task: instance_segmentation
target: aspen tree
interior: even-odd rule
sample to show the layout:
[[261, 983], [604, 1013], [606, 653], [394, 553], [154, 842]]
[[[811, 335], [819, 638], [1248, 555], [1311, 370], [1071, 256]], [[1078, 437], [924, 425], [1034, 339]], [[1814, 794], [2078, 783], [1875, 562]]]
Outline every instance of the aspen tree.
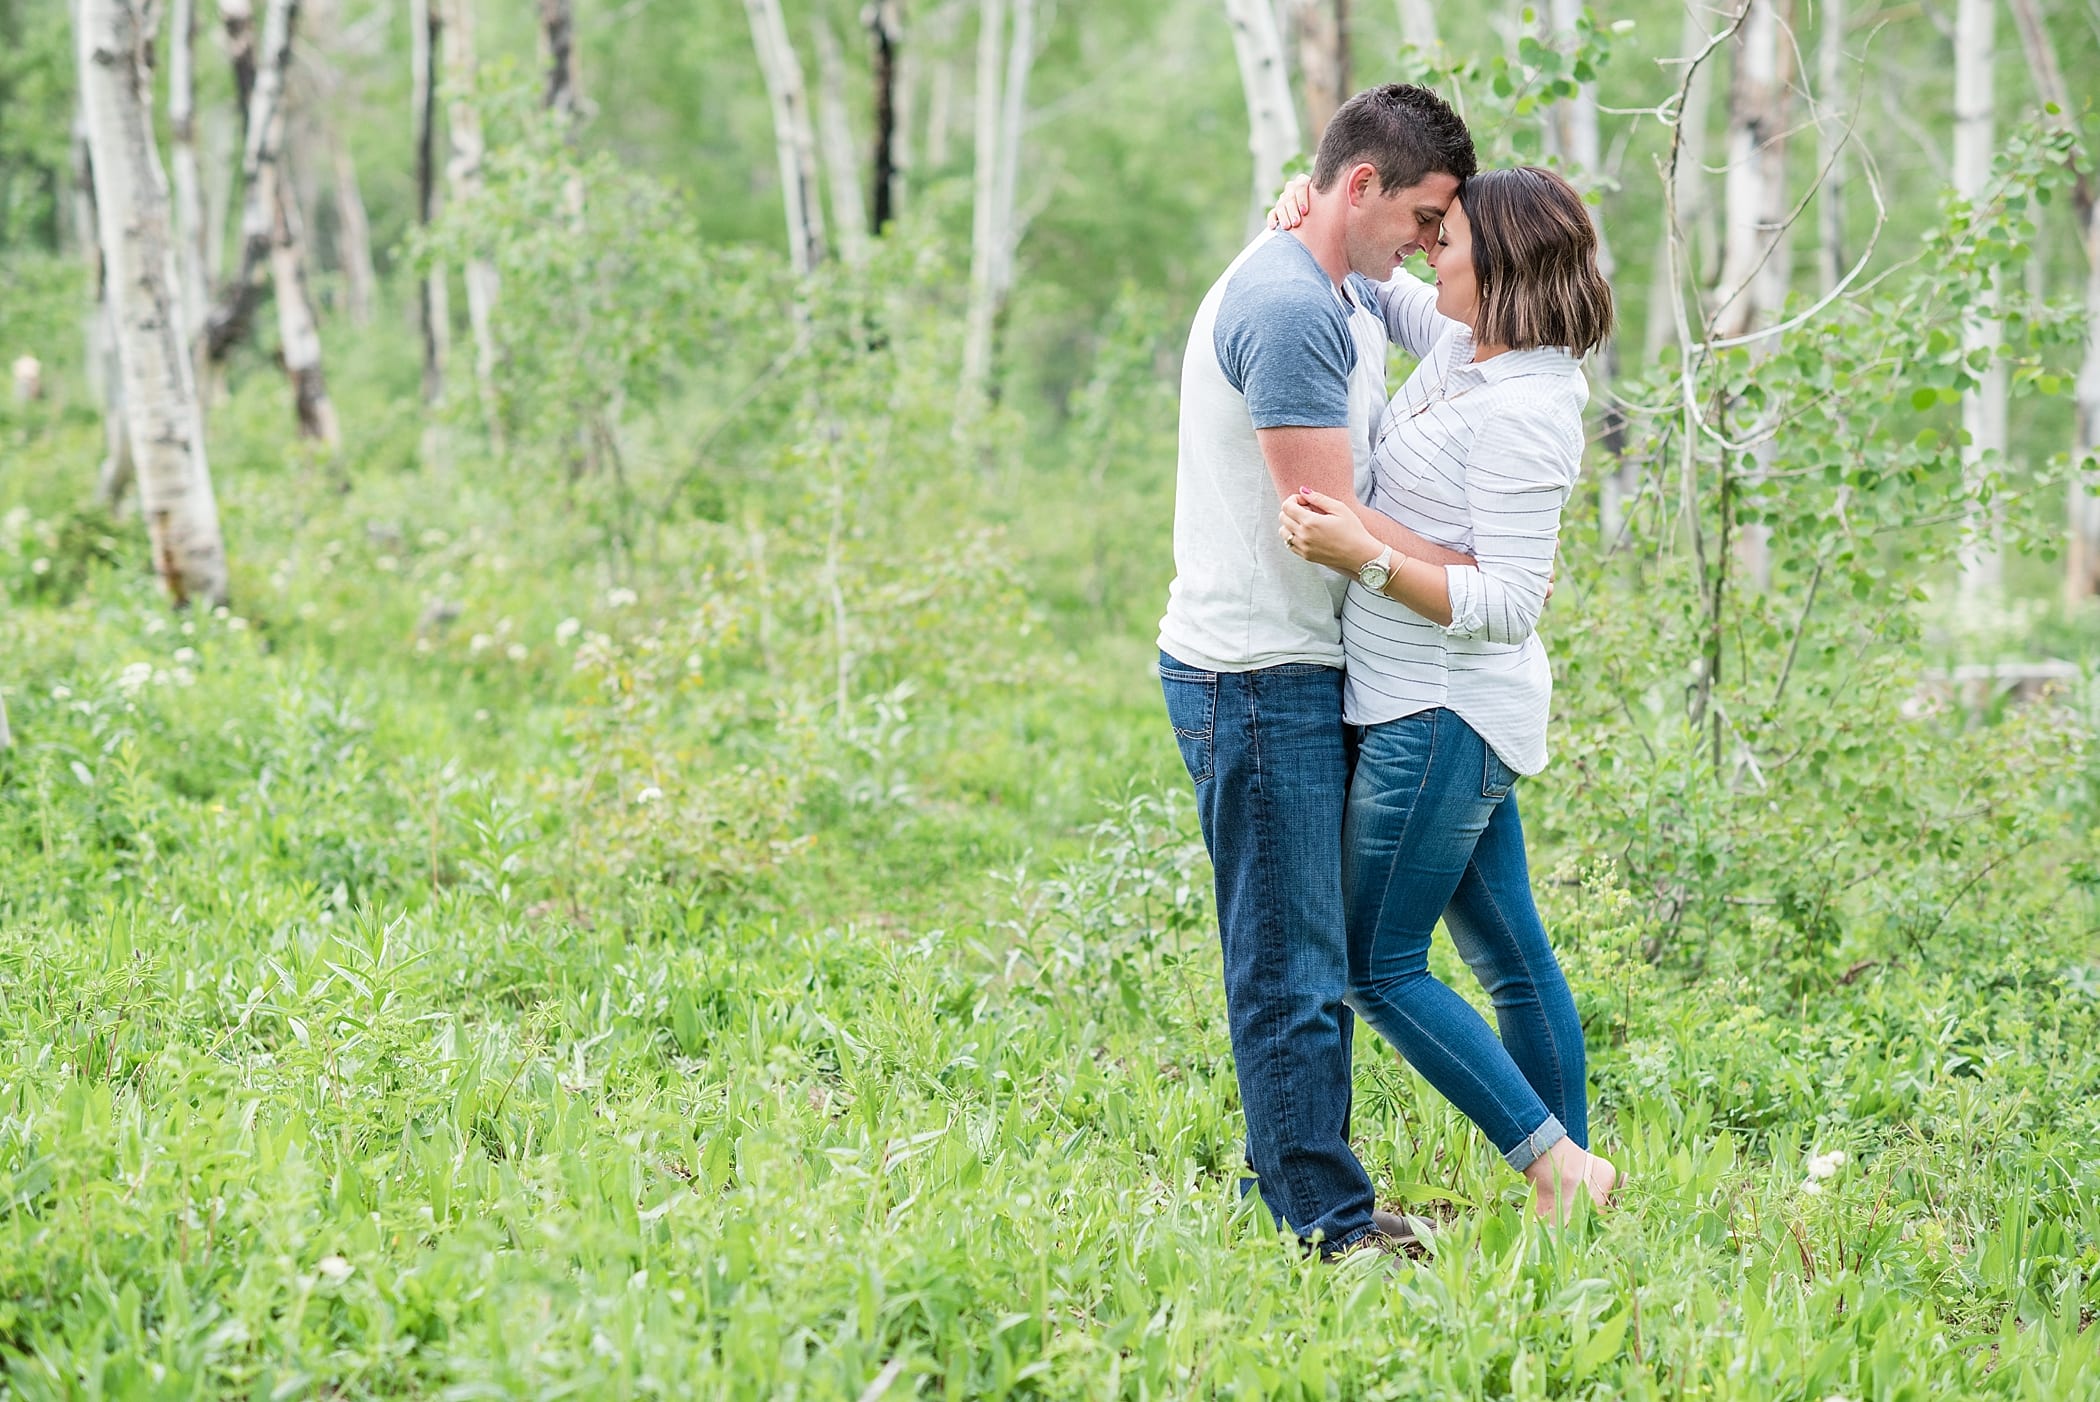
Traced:
[[209, 472], [190, 348], [183, 337], [169, 194], [151, 124], [150, 34], [144, 0], [79, 0], [77, 43], [78, 77], [92, 170], [98, 235], [106, 270], [124, 400], [124, 414], [156, 569], [174, 603], [222, 604], [227, 594], [226, 564]]
[[[1987, 198], [1994, 137], [1996, 0], [1960, 0], [1955, 14], [1954, 181], [1956, 195], [1977, 207]], [[1989, 358], [1978, 385], [1963, 394], [1961, 423], [1967, 439], [1961, 454], [1970, 489], [1981, 491], [1994, 462], [2002, 463], [2006, 446], [2007, 369], [1997, 353], [2002, 336], [1994, 292], [1988, 291], [1963, 321], [1964, 354]], [[2001, 590], [2003, 567], [1997, 540], [1996, 513], [1987, 503], [1973, 505], [1960, 558], [1958, 596], [1970, 609], [1984, 608]]]
[[[476, 102], [478, 66], [474, 20], [474, 0], [437, 0], [442, 8], [443, 63], [449, 95], [446, 124], [451, 146], [447, 170], [449, 195], [458, 202], [471, 203], [480, 190], [485, 146]], [[494, 311], [499, 289], [496, 267], [485, 257], [469, 257], [463, 271], [470, 331], [474, 342], [476, 387], [491, 448], [499, 458], [505, 453], [504, 433], [494, 381], [495, 364]]]
[[846, 76], [841, 46], [826, 17], [819, 16], [814, 29], [819, 69], [817, 110], [822, 156], [829, 192], [831, 213], [842, 259], [851, 267], [865, 262], [868, 243], [868, 215], [860, 187], [856, 149], [844, 99]]
[[[427, 231], [436, 211], [436, 135], [437, 119], [435, 65], [441, 39], [441, 17], [431, 0], [410, 0], [411, 94], [417, 225]], [[444, 361], [448, 344], [449, 316], [446, 272], [441, 265], [430, 268], [418, 283], [418, 325], [422, 349], [422, 395], [425, 403], [434, 403], [442, 394]]]
[[798, 275], [807, 276], [827, 255], [818, 179], [816, 147], [802, 67], [790, 40], [778, 0], [744, 0], [753, 40], [772, 108], [775, 148], [781, 182], [791, 261]]
[[1328, 121], [1348, 95], [1349, 61], [1346, 32], [1346, 0], [1289, 0], [1289, 11], [1298, 54], [1298, 67], [1304, 94], [1305, 126], [1309, 145], [1316, 147]]
[[1253, 162], [1249, 233], [1260, 228], [1263, 216], [1280, 189], [1286, 164], [1302, 150], [1296, 111], [1292, 102], [1280, 33], [1267, 0], [1222, 0], [1231, 29], [1249, 120], [1249, 147]]

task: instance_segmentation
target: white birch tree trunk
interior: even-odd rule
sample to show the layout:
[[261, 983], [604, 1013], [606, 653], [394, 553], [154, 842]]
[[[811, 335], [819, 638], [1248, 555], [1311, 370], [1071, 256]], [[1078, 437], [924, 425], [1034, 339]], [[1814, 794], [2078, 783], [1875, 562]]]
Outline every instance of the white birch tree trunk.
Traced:
[[1436, 12], [1431, 0], [1395, 0], [1402, 41], [1427, 53], [1433, 53], [1440, 45], [1439, 33]]
[[173, 0], [170, 12], [168, 100], [170, 127], [170, 154], [177, 261], [185, 342], [194, 346], [201, 333], [208, 303], [204, 234], [204, 218], [194, 112], [194, 72], [195, 0]]
[[950, 141], [954, 118], [954, 94], [957, 65], [952, 49], [955, 41], [956, 9], [952, 5], [944, 7], [924, 28], [934, 55], [928, 85], [925, 157], [929, 171], [939, 171], [946, 167], [951, 156]]
[[1298, 55], [1298, 66], [1303, 89], [1308, 146], [1316, 150], [1326, 125], [1348, 94], [1348, 58], [1345, 23], [1345, 0], [1290, 0], [1290, 14]]
[[[93, 162], [84, 109], [77, 107], [72, 135], [74, 191], [73, 221], [81, 239], [92, 297], [84, 322], [84, 366], [91, 390], [103, 407], [104, 455], [97, 472], [96, 498], [108, 510], [115, 513], [134, 479], [135, 469], [125, 411], [108, 280], [109, 270], [102, 248], [94, 187]], [[79, 23], [77, 3], [74, 22]]]
[[[478, 60], [476, 49], [474, 0], [441, 0], [444, 66], [449, 96], [447, 123], [451, 152], [447, 168], [449, 193], [454, 200], [471, 203], [480, 190], [485, 146], [477, 108]], [[476, 387], [491, 450], [500, 459], [507, 450], [494, 378], [496, 355], [493, 320], [499, 291], [497, 272], [490, 260], [478, 256], [467, 259], [464, 275], [469, 324], [474, 346]]]
[[745, 7], [771, 106], [791, 261], [797, 274], [806, 277], [825, 259], [826, 247], [818, 180], [816, 147], [802, 67], [789, 37], [778, 0], [745, 0]]
[[283, 179], [281, 164], [284, 135], [285, 68], [277, 60], [288, 62], [291, 30], [296, 17], [297, 0], [274, 0], [266, 12], [263, 38], [264, 60], [258, 64], [247, 5], [221, 2], [221, 12], [236, 70], [236, 86], [248, 86], [243, 163], [243, 195], [238, 266], [206, 318], [205, 339], [209, 360], [221, 361], [246, 332], [262, 294], [276, 222], [276, 208]]
[[80, 0], [77, 48], [79, 82], [92, 163], [99, 238], [105, 257], [125, 401], [125, 414], [155, 565], [174, 603], [222, 604], [227, 596], [227, 569], [207, 461], [192, 359], [183, 337], [169, 196], [151, 126], [152, 89], [147, 58], [151, 42], [141, 0]]
[[1283, 168], [1302, 148], [1279, 31], [1267, 0], [1222, 0], [1231, 30], [1250, 123], [1249, 147], [1252, 158], [1252, 181], [1248, 230], [1250, 235], [1261, 227], [1262, 217], [1281, 189]]
[[278, 315], [281, 357], [291, 385], [301, 436], [324, 443], [332, 451], [340, 446], [340, 428], [326, 386], [321, 343], [307, 279], [304, 235], [298, 200], [288, 183], [280, 186], [272, 232], [270, 258], [273, 293]]
[[[1748, 0], [1748, 12], [1738, 32], [1731, 89], [1724, 216], [1723, 263], [1715, 294], [1714, 333], [1723, 338], [1739, 336], [1768, 320], [1785, 301], [1791, 264], [1785, 238], [1787, 203], [1782, 38], [1776, 0]], [[1736, 534], [1736, 558], [1751, 588], [1768, 590], [1772, 576], [1769, 527], [1749, 523]], [[1744, 487], [1755, 490], [1769, 470], [1777, 444], [1766, 441], [1743, 472]], [[1752, 351], [1755, 359], [1768, 353], [1768, 345], [1762, 343]]]
[[1847, 23], [1846, 0], [1822, 0], [1817, 51], [1819, 120], [1817, 124], [1824, 172], [1817, 196], [1819, 289], [1826, 294], [1834, 290], [1846, 272], [1845, 229], [1845, 159], [1841, 148], [1846, 136], [1839, 95], [1843, 76], [1843, 47]]
[[971, 281], [965, 335], [963, 382], [965, 396], [982, 397], [990, 376], [994, 310], [991, 292], [996, 278], [996, 246], [1003, 234], [999, 228], [1001, 131], [1001, 83], [1006, 0], [981, 0], [973, 110], [975, 133]]
[[828, 19], [819, 15], [814, 29], [819, 71], [817, 112], [822, 158], [828, 183], [832, 217], [842, 258], [850, 267], [864, 264], [868, 248], [868, 214], [860, 186], [856, 146], [844, 100], [846, 74], [842, 50]]
[[1764, 271], [1779, 259], [1773, 246], [1778, 234], [1777, 221], [1767, 222], [1776, 199], [1784, 215], [1783, 151], [1785, 135], [1781, 124], [1779, 81], [1780, 32], [1773, 0], [1748, 0], [1748, 14], [1737, 35], [1731, 89], [1724, 190], [1722, 266], [1714, 289], [1714, 333], [1723, 338], [1743, 335], [1773, 308], [1760, 302], [1774, 285]]
[[[1987, 198], [1994, 137], [1994, 82], [1996, 0], [1958, 0], [1954, 46], [1955, 72], [1954, 184], [1957, 195], [1978, 206]], [[1994, 467], [2003, 463], [2006, 442], [2007, 370], [1997, 355], [2003, 329], [1995, 313], [1996, 293], [1987, 291], [1981, 306], [1972, 309], [1962, 328], [1965, 354], [1986, 353], [1991, 359], [1979, 385], [1963, 395], [1962, 423], [1969, 440], [1963, 450], [1964, 473], [1972, 487], [1979, 487]], [[1996, 513], [1989, 506], [1973, 507], [1960, 559], [1959, 598], [1966, 609], [1985, 609], [2001, 590], [2003, 567], [1997, 540]]]
[[2083, 361], [2075, 386], [2076, 424], [2069, 494], [2070, 549], [2065, 584], [2067, 600], [2073, 605], [2100, 592], [2100, 494], [2100, 465], [2085, 467], [2087, 461], [2100, 457], [2100, 202], [2088, 209], [2085, 238], [2088, 272], [2085, 294], [2086, 340]]
[[329, 154], [334, 182], [333, 199], [337, 220], [337, 244], [345, 281], [345, 308], [351, 324], [360, 328], [370, 325], [377, 296], [377, 274], [372, 260], [369, 221], [353, 156], [338, 130], [331, 126], [328, 136]]

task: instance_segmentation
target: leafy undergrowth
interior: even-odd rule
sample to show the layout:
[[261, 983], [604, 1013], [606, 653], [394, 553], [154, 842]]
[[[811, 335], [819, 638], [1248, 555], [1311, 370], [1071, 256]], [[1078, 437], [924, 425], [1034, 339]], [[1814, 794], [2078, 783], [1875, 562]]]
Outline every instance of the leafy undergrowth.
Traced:
[[[1592, 1035], [1598, 1134], [1629, 1175], [1619, 1210], [1546, 1234], [1481, 1136], [1369, 1040], [1359, 1056], [1358, 1146], [1387, 1199], [1451, 1222], [1427, 1260], [1304, 1261], [1235, 1192], [1239, 1132], [1202, 860], [1135, 620], [1071, 598], [1042, 618], [986, 564], [919, 594], [856, 576], [853, 677], [827, 642], [835, 600], [792, 571], [769, 593], [733, 511], [672, 519], [624, 565], [578, 545], [577, 507], [411, 473], [374, 474], [340, 497], [303, 471], [225, 457], [240, 615], [171, 617], [131, 568], [133, 528], [77, 516], [47, 476], [10, 478], [0, 656], [18, 745], [0, 757], [0, 1360], [20, 1397], [397, 1396], [2100, 1397], [2100, 984], [2089, 873], [2055, 841], [1990, 868], [1932, 920], [1805, 945], [1756, 904], [1745, 935], [1657, 961], [1653, 906], [1607, 864], [1540, 870], [1540, 887]], [[48, 429], [53, 461], [87, 457], [92, 420]], [[983, 649], [920, 627], [921, 614], [982, 623]]]

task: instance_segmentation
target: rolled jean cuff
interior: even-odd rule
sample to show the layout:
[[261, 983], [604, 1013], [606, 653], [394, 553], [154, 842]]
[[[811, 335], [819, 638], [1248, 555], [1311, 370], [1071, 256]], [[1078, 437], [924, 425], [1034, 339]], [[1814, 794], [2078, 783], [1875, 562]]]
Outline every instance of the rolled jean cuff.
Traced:
[[1522, 1172], [1556, 1143], [1567, 1136], [1567, 1131], [1558, 1117], [1549, 1113], [1547, 1119], [1535, 1130], [1504, 1153], [1505, 1160], [1513, 1169]]

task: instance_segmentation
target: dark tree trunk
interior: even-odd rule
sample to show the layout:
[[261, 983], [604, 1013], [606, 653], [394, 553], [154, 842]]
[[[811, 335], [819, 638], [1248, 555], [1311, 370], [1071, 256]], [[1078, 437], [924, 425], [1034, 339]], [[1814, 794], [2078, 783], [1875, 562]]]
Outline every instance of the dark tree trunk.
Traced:
[[547, 84], [544, 101], [547, 109], [572, 117], [576, 115], [578, 103], [574, 56], [574, 24], [571, 0], [539, 0], [539, 11], [542, 30], [547, 49]]
[[902, 37], [899, 0], [876, 0], [866, 11], [874, 48], [873, 66], [875, 131], [873, 159], [873, 229], [879, 235], [894, 219], [900, 200], [901, 169], [897, 160], [897, 66]]
[[[427, 0], [414, 0], [411, 6], [412, 82], [416, 215], [418, 226], [427, 229], [435, 213], [436, 55], [440, 52], [442, 19], [438, 7]], [[442, 274], [434, 271], [418, 280], [419, 329], [423, 348], [422, 389], [425, 402], [436, 402], [442, 390], [443, 343], [438, 298]]]

